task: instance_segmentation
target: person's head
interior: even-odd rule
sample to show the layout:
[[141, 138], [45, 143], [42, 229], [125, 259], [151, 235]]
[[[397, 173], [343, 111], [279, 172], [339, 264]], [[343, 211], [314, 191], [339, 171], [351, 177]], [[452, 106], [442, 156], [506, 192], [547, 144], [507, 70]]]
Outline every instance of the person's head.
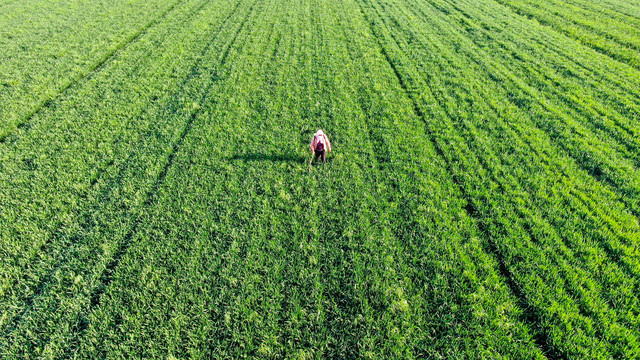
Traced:
[[321, 136], [325, 134], [324, 133], [323, 130], [319, 130], [321, 129], [317, 130], [316, 134], [317, 136]]

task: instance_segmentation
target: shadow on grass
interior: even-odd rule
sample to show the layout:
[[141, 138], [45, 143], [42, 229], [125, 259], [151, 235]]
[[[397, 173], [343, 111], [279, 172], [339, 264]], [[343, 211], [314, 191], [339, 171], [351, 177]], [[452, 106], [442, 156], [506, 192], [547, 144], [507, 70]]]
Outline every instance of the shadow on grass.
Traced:
[[247, 153], [249, 154], [235, 155], [227, 159], [230, 160], [258, 161], [284, 162], [301, 163], [309, 162], [309, 158], [293, 154], [274, 154], [252, 153]]

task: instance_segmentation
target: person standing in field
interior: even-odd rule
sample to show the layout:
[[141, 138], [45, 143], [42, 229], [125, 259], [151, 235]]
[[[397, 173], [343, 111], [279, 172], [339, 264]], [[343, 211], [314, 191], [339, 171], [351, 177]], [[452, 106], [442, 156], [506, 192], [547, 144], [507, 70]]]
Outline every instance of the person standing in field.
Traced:
[[331, 152], [331, 146], [328, 138], [326, 134], [322, 130], [318, 130], [314, 135], [310, 145], [311, 150], [314, 155], [311, 160], [310, 165], [315, 158], [320, 158], [326, 164], [326, 156], [327, 152]]

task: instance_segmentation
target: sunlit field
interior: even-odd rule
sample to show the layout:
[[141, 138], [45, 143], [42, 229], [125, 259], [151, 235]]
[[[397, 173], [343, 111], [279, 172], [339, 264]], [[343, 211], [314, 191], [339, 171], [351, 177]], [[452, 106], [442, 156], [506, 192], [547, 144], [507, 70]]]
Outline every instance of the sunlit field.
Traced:
[[[625, 0], [0, 0], [0, 358], [327, 359], [631, 359], [640, 357], [640, 2]], [[311, 161], [310, 141], [318, 128], [326, 131], [333, 147], [326, 164]]]

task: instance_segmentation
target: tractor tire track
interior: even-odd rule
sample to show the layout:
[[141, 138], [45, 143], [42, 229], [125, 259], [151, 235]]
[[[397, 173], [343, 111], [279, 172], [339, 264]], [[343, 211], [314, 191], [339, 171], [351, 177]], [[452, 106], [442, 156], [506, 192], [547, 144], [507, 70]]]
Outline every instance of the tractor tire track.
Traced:
[[[618, 2], [615, 0], [611, 1], [609, 0], [605, 0], [600, 3], [601, 7], [616, 14], [617, 14], [629, 17], [633, 19], [640, 20], [640, 7], [636, 6], [638, 5], [631, 2], [624, 3], [624, 8], [622, 5], [623, 3]], [[637, 7], [634, 10], [634, 5]], [[589, 4], [592, 5], [592, 3]]]
[[[625, 48], [630, 48], [636, 50], [640, 50], [640, 44], [630, 41], [626, 41], [616, 36], [609, 34], [601, 29], [596, 28], [591, 25], [578, 21], [579, 15], [575, 17], [567, 17], [567, 13], [557, 12], [553, 12], [552, 15], [562, 20], [563, 23], [571, 23], [580, 28], [584, 29], [618, 45]], [[626, 25], [630, 22], [637, 22], [637, 18], [601, 8], [599, 10], [587, 7], [584, 3], [579, 4], [574, 2], [563, 0], [558, 1], [554, 1], [556, 6], [566, 6], [561, 9], [567, 8], [566, 5], [573, 5], [574, 8], [580, 8], [580, 12], [587, 12], [592, 14], [598, 12], [606, 19], [613, 20], [617, 23], [621, 23]], [[505, 0], [492, 0], [512, 10], [511, 11], [522, 16], [518, 11], [518, 6]], [[581, 39], [572, 36], [567, 32], [568, 37], [575, 39], [582, 43]], [[537, 19], [534, 15], [526, 14], [524, 16], [531, 16]], [[591, 3], [590, 6], [598, 6], [594, 3]], [[564, 31], [557, 31], [563, 34]], [[555, 26], [547, 25], [553, 27], [555, 30]]]
[[[580, 44], [593, 50], [598, 53], [603, 55], [616, 62], [640, 70], [639, 58], [631, 58], [622, 54], [618, 54], [605, 46], [599, 46], [591, 41], [582, 39], [574, 35], [568, 30], [558, 26], [557, 22], [552, 20], [548, 21], [540, 18], [540, 16], [509, 3], [499, 0], [493, 0], [509, 8], [517, 15], [533, 19], [540, 25], [551, 29], [557, 33], [565, 36], [570, 39], [572, 39]], [[640, 48], [639, 44], [627, 43], [622, 41], [602, 31], [580, 23], [561, 15], [557, 21], [564, 21], [564, 23], [569, 23], [581, 29], [594, 33], [603, 38], [624, 49], [630, 48], [636, 50]]]
[[[628, 279], [635, 279], [637, 276], [637, 271], [633, 270], [633, 266], [621, 255], [616, 253], [613, 246], [605, 240], [600, 234], [597, 238], [599, 245], [604, 252], [603, 255], [608, 256]], [[543, 155], [535, 147], [527, 136], [522, 134], [519, 128], [507, 122], [504, 126], [511, 129], [518, 138], [535, 154], [542, 163], [547, 165], [552, 168], [557, 168], [559, 172], [567, 178], [571, 178], [571, 175], [565, 169], [554, 164], [551, 160], [554, 156], [546, 151], [542, 151]], [[605, 228], [611, 233], [611, 238], [619, 241], [623, 249], [628, 248], [628, 240], [618, 233], [612, 224], [606, 224]], [[573, 207], [578, 211], [584, 212], [585, 204], [581, 205], [575, 205], [575, 201], [580, 200], [576, 194], [563, 194], [563, 198], [569, 203], [574, 203]], [[501, 72], [501, 70], [496, 68], [487, 68], [488, 65], [473, 57], [473, 52], [469, 57], [488, 74]], [[576, 244], [573, 244], [565, 237], [558, 235], [564, 241], [567, 248], [575, 249]], [[551, 219], [546, 219], [547, 223], [551, 226], [557, 228], [560, 234], [558, 224]], [[491, 110], [497, 115], [501, 112], [492, 105], [490, 105]], [[636, 289], [638, 285], [632, 280]], [[486, 99], [488, 104], [492, 103]], [[514, 86], [518, 85], [514, 81]], [[520, 216], [527, 216], [523, 214]]]
[[[480, 213], [473, 203], [472, 197], [466, 190], [461, 179], [456, 175], [450, 160], [445, 154], [441, 146], [426, 129], [429, 139], [438, 156], [444, 160], [449, 174], [467, 203], [465, 210], [468, 214], [478, 224], [479, 232], [483, 234], [489, 247], [489, 251], [495, 258], [499, 266], [499, 272], [522, 310], [533, 308], [517, 284], [511, 272], [508, 268], [503, 254], [498, 250], [496, 245], [491, 239], [489, 231], [484, 224]], [[375, 22], [367, 15], [362, 3], [366, 2], [376, 13], [379, 19], [381, 17], [377, 10], [366, 1], [358, 0], [362, 16], [369, 25], [371, 32], [375, 37], [381, 54], [389, 65], [403, 90], [412, 103], [415, 114], [427, 125], [428, 121], [412, 92], [407, 85], [402, 74], [381, 41], [379, 32], [375, 29]], [[544, 355], [556, 359], [563, 359], [563, 355], [558, 353], [551, 343], [549, 336], [543, 331], [535, 330], [541, 328], [541, 319], [538, 313], [523, 311], [520, 320], [529, 327], [532, 339]]]
[[[78, 321], [77, 330], [74, 334], [74, 340], [81, 338], [83, 334], [91, 325], [89, 318], [93, 308], [100, 306], [102, 297], [110, 286], [121, 261], [127, 253], [140, 226], [143, 222], [141, 216], [138, 216], [125, 236], [97, 281], [97, 286], [91, 292], [89, 296], [90, 301], [89, 306], [85, 313], [84, 319]], [[144, 207], [153, 206], [158, 192], [163, 184], [169, 171], [172, 167], [179, 152], [185, 140], [191, 131], [195, 122], [202, 111], [203, 106], [191, 115], [176, 140], [172, 145], [167, 155], [165, 163], [145, 197]], [[257, 3], [256, 0], [248, 10], [246, 15], [223, 51], [219, 61], [218, 69], [214, 71], [211, 82], [198, 103], [203, 104], [207, 102], [212, 94], [212, 90], [215, 84], [225, 78], [219, 74], [227, 62], [230, 51], [238, 42], [238, 37], [253, 13]], [[237, 10], [242, 0], [240, 0], [225, 21], [226, 23]], [[213, 40], [202, 54], [206, 54], [214, 42]], [[67, 355], [75, 349], [70, 346], [67, 350]], [[193, 76], [199, 70], [199, 66], [195, 66]]]
[[[557, 57], [557, 63], [570, 64], [588, 75], [594, 75], [602, 78], [612, 90], [620, 90], [623, 94], [617, 93], [616, 99], [608, 99], [616, 104], [616, 108], [624, 109], [625, 113], [620, 115], [631, 116], [635, 115], [632, 109], [625, 109], [627, 105], [633, 108], [637, 108], [640, 104], [638, 97], [631, 95], [636, 92], [636, 88], [621, 81], [619, 74], [612, 73], [607, 69], [600, 70], [590, 64], [580, 61], [570, 54], [568, 49], [558, 48], [557, 44], [551, 43], [548, 38], [528, 38], [527, 40], [553, 54]], [[429, 18], [417, 2], [413, 1], [410, 11], [414, 11], [414, 14], [420, 15], [424, 20]], [[629, 126], [629, 124], [621, 124], [616, 118], [616, 124], [632, 136], [635, 134]], [[432, 3], [433, 7], [445, 15], [451, 13], [446, 9], [442, 8], [436, 4]], [[483, 28], [479, 27], [475, 30], [483, 32], [486, 36], [490, 33]], [[551, 82], [556, 81], [544, 73], [541, 75]], [[599, 91], [602, 89], [590, 83], [592, 89]], [[497, 44], [506, 51], [511, 51], [503, 45]], [[509, 11], [513, 13], [508, 7], [504, 7]], [[502, 4], [498, 1], [497, 4]]]
[[[546, 150], [536, 148], [535, 146], [526, 135], [522, 133], [521, 129], [511, 123], [507, 122], [503, 126], [510, 128], [514, 132], [514, 136], [517, 136], [541, 162], [553, 168], [557, 168], [560, 173], [567, 178], [571, 178], [571, 174], [567, 173], [566, 169], [558, 166], [551, 160], [555, 155]], [[600, 244], [602, 248], [612, 261], [619, 264], [624, 273], [632, 279], [637, 277], [637, 272], [633, 271], [633, 267], [611, 248], [611, 244], [604, 242]], [[469, 54], [469, 58], [480, 68], [488, 74], [502, 74], [507, 71], [485, 63]], [[627, 245], [629, 240], [619, 235], [616, 229], [607, 223], [605, 227], [612, 233], [614, 238]], [[579, 167], [585, 169], [571, 154], [570, 150], [559, 141], [559, 145], [564, 152], [575, 160]], [[532, 98], [536, 95], [516, 82], [511, 84], [522, 91], [526, 91]], [[490, 99], [485, 98], [486, 102], [497, 117], [501, 112], [491, 103]], [[573, 199], [581, 201], [589, 210], [593, 211], [595, 209], [588, 207], [586, 203], [575, 194], [572, 193]], [[503, 75], [511, 78], [515, 77], [515, 74], [509, 72]], [[546, 111], [553, 111], [548, 106], [543, 106]], [[503, 83], [500, 85], [504, 91], [508, 91]], [[516, 107], [520, 107], [510, 99], [510, 103]], [[571, 200], [566, 194], [567, 200]], [[571, 245], [566, 244], [569, 248]], [[601, 181], [600, 179], [595, 179]]]
[[[103, 190], [99, 196], [104, 199], [106, 197], [109, 187], [116, 186], [121, 183], [123, 171], [128, 168], [134, 153], [132, 151], [120, 165], [114, 165], [114, 160], [112, 159], [100, 164], [96, 164], [96, 169], [90, 180], [90, 186], [88, 190], [78, 195], [78, 199], [80, 203], [84, 203], [88, 200], [92, 191], [97, 191], [95, 188], [99, 181], [109, 169], [115, 166], [119, 166], [121, 172], [115, 176], [109, 183], [110, 186], [106, 186], [106, 190]], [[55, 240], [62, 236], [62, 232], [61, 225], [55, 225], [51, 231], [52, 236], [44, 243], [37, 245], [39, 249], [43, 251], [47, 250]], [[199, 8], [186, 15], [184, 20], [179, 24], [181, 25], [202, 8], [202, 4]], [[147, 58], [150, 55], [147, 53], [146, 55], [136, 60], [136, 65], [131, 69], [136, 69], [140, 67], [140, 61]], [[149, 112], [152, 105], [150, 104], [142, 111], [140, 116], [143, 117]], [[34, 259], [24, 260], [24, 266], [29, 267]], [[147, 135], [142, 132], [143, 137]], [[180, 87], [182, 87], [185, 82], [183, 82]], [[80, 214], [82, 211], [78, 211]], [[86, 212], [84, 216], [87, 216]]]
[[[76, 234], [69, 239], [74, 246], [67, 246], [56, 258], [60, 260], [56, 266], [52, 267], [39, 283], [34, 293], [23, 301], [25, 303], [23, 311], [10, 321], [10, 325], [2, 332], [7, 335], [17, 330], [20, 322], [32, 311], [38, 298], [42, 297], [47, 291], [47, 284], [53, 280], [56, 270], [65, 266], [64, 264], [75, 257], [73, 253], [78, 245], [84, 243], [82, 234]], [[151, 205], [151, 198], [160, 185], [173, 161], [176, 152], [179, 148], [190, 130], [198, 113], [193, 113], [166, 157], [167, 161], [146, 197], [145, 206]], [[108, 185], [104, 187], [97, 199], [111, 202], [113, 201], [109, 195], [113, 188], [119, 186], [124, 179], [124, 175], [131, 164], [135, 154], [131, 152], [126, 160], [120, 165], [119, 172]], [[189, 81], [198, 74], [201, 62], [205, 60], [204, 56], [218, 39], [218, 36], [213, 36], [208, 44], [201, 52], [198, 62], [193, 66], [190, 74], [182, 83], [180, 88], [184, 88]], [[90, 212], [80, 217], [84, 220], [81, 226], [83, 233], [89, 233], [94, 225], [91, 213], [97, 213], [104, 205], [100, 200]], [[227, 24], [243, 0], [238, 0], [234, 8], [224, 20], [215, 33], [219, 35], [222, 28]], [[195, 14], [207, 5], [212, 0], [206, 0], [190, 14]], [[178, 104], [180, 97], [179, 89], [175, 94], [173, 101], [174, 105]], [[122, 256], [128, 246], [121, 246], [116, 255]], [[124, 244], [129, 243], [134, 232], [130, 232]], [[229, 50], [229, 45], [222, 58], [225, 63]], [[167, 108], [177, 111], [177, 106], [168, 105]], [[134, 229], [137, 229], [138, 224], [134, 223]]]
[[[498, 184], [502, 183], [497, 179], [495, 178], [496, 174], [492, 173], [489, 169], [492, 167], [482, 161], [484, 159], [480, 158], [480, 164], [483, 168], [487, 169], [489, 174], [492, 179], [491, 181], [494, 183]], [[619, 267], [622, 272], [626, 272], [626, 276], [630, 276], [630, 270], [627, 263], [618, 263]], [[537, 241], [535, 235], [529, 227], [528, 229], [526, 225], [523, 229], [523, 230], [527, 232], [529, 236], [534, 242]], [[479, 212], [473, 203], [470, 203], [470, 206], [468, 206], [467, 211], [472, 215]], [[605, 247], [605, 254], [611, 255], [611, 249], [607, 249], [607, 246], [603, 246]], [[515, 288], [511, 290], [513, 290], [514, 294], [522, 293], [519, 289]], [[493, 249], [489, 248], [488, 251], [494, 254], [494, 250], [497, 251], [499, 250], [496, 248]], [[523, 213], [518, 215], [519, 216], [523, 218], [529, 216]], [[578, 296], [578, 294], [576, 293], [570, 293], [570, 296]], [[500, 256], [498, 256], [498, 257], [503, 265], [505, 263], [504, 262]], [[494, 247], [497, 245], [493, 242], [490, 246]], [[613, 257], [612, 259], [617, 261], [619, 257]], [[391, 33], [390, 37], [394, 37], [394, 33]], [[583, 312], [583, 316], [587, 316], [588, 315], [584, 315], [584, 312], [581, 307], [581, 311]], [[522, 139], [524, 140], [526, 144], [527, 143], [526, 139]], [[627, 323], [623, 320], [618, 320], [623, 322]], [[447, 116], [451, 116], [451, 114], [447, 114]], [[544, 157], [540, 160], [544, 161]], [[563, 263], [566, 267], [566, 263], [567, 262]], [[381, 18], [381, 16], [378, 12], [378, 16], [380, 16]], [[602, 329], [598, 330], [596, 331], [602, 331]], [[531, 143], [527, 145], [531, 146]], [[511, 281], [513, 281], [513, 278], [511, 278]], [[385, 22], [384, 18], [382, 21]], [[395, 38], [396, 42], [397, 44], [397, 38], [396, 40]], [[496, 255], [500, 255], [502, 254], [498, 254]], [[396, 45], [400, 46], [399, 44]], [[584, 300], [587, 301], [589, 300]]]
[[[503, 125], [513, 130], [516, 135], [531, 151], [543, 163], [548, 165], [553, 168], [557, 168], [565, 177], [571, 178], [571, 176], [564, 168], [560, 167], [550, 160], [556, 156], [546, 150], [537, 149], [518, 127], [508, 122]], [[473, 53], [468, 53], [469, 59], [474, 62], [477, 66], [488, 74], [500, 74], [511, 80], [517, 76], [506, 69], [500, 68], [488, 63], [483, 62], [482, 59], [475, 57]], [[602, 243], [602, 247], [614, 262], [619, 264], [629, 278], [634, 278], [638, 275], [632, 271], [632, 266], [613, 252], [612, 252], [610, 244]], [[575, 160], [577, 165], [589, 173], [588, 169], [579, 163], [569, 148], [565, 146], [563, 142], [558, 142], [558, 146], [571, 158]], [[536, 94], [532, 92], [521, 84], [515, 81], [509, 80], [510, 84], [524, 92], [533, 98], [536, 98]], [[611, 224], [606, 224], [606, 228], [613, 234], [615, 238], [625, 244], [629, 241], [618, 234], [616, 229], [611, 226]], [[615, 184], [609, 179], [600, 179], [596, 178], [597, 181], [603, 182], [606, 187], [610, 186], [614, 192], [619, 193], [615, 188]], [[500, 115], [500, 111], [491, 103], [490, 99], [485, 99], [496, 116]], [[505, 93], [509, 91], [504, 83], [498, 84]], [[554, 110], [540, 102], [545, 110], [551, 112]], [[621, 198], [624, 204], [630, 206], [625, 196]], [[519, 108], [518, 104], [509, 98], [510, 103], [514, 106]], [[543, 129], [539, 128], [537, 124], [532, 124], [545, 133], [548, 133]], [[401, 26], [396, 21], [395, 26]], [[481, 46], [474, 41], [475, 46]]]
[[[609, 238], [599, 232], [595, 238], [596, 243], [602, 252], [602, 255], [610, 259], [612, 264], [631, 282], [634, 288], [638, 289], [637, 272], [629, 261], [629, 242], [608, 222], [604, 227], [611, 233]], [[560, 167], [551, 160], [555, 157], [543, 149], [541, 154], [529, 137], [513, 124], [508, 122], [502, 125], [506, 128], [510, 128], [516, 138], [523, 142], [539, 160], [550, 168], [556, 168], [558, 172], [568, 179], [572, 177], [565, 168]], [[580, 243], [572, 242], [570, 238], [562, 234], [561, 225], [552, 218], [539, 214], [549, 226], [553, 227], [556, 235], [563, 243], [566, 248], [557, 254], [562, 260], [565, 266], [575, 260], [572, 254], [580, 251]], [[584, 201], [580, 204], [575, 204], [580, 198], [579, 193], [562, 193], [563, 201], [576, 210], [587, 215], [592, 223], [597, 224], [598, 219], [591, 215], [592, 210]], [[579, 308], [582, 315], [586, 317], [593, 315], [583, 301]], [[635, 326], [623, 316], [617, 316], [618, 322], [631, 329]], [[489, 74], [492, 73], [481, 60], [473, 59], [473, 52], [470, 56], [473, 61]], [[529, 226], [525, 226], [524, 229], [532, 241], [538, 241], [535, 234]], [[609, 311], [614, 311], [616, 304], [609, 298], [599, 298], [605, 303], [611, 306]], [[580, 267], [582, 272], [591, 271], [592, 264], [580, 259], [585, 265]], [[500, 111], [492, 105], [490, 99], [485, 99], [494, 113], [499, 118]], [[580, 294], [573, 289], [568, 292], [573, 298], [583, 298]], [[516, 209], [520, 218], [526, 218], [530, 215], [523, 213]], [[596, 333], [600, 336], [604, 336], [602, 328], [597, 328]], [[572, 282], [573, 278], [565, 278], [566, 283]], [[616, 240], [620, 243], [611, 243], [608, 239]], [[494, 182], [499, 183], [498, 179], [493, 178]], [[500, 73], [497, 69], [493, 73]], [[471, 134], [475, 131], [470, 128]], [[585, 193], [581, 195], [589, 197]], [[593, 225], [597, 228], [601, 225]]]
[[[99, 166], [95, 176], [91, 181], [91, 190], [79, 195], [79, 201], [84, 202], [90, 199], [92, 189], [95, 193], [97, 201], [94, 205], [78, 213], [79, 218], [83, 219], [81, 228], [88, 232], [91, 222], [91, 214], [99, 212], [104, 203], [111, 201], [109, 194], [113, 188], [120, 187], [124, 180], [124, 175], [132, 165], [136, 152], [130, 152], [124, 160], [116, 166], [111, 160], [103, 166]], [[95, 186], [104, 173], [111, 167], [118, 166], [119, 172], [112, 177], [108, 183], [104, 185], [100, 191], [96, 190]], [[51, 230], [52, 235], [46, 243], [42, 244], [40, 250], [43, 251], [52, 246], [55, 240], [62, 236], [62, 229], [58, 227]], [[203, 8], [210, 0], [206, 0], [188, 14], [182, 22], [182, 24]], [[67, 251], [62, 251], [56, 259], [58, 264], [63, 264], [65, 259], [69, 258]], [[37, 292], [25, 301], [29, 302], [39, 296], [40, 291], [36, 291]], [[184, 88], [190, 79], [186, 78], [178, 87], [180, 89]], [[32, 263], [36, 259], [26, 260], [25, 267], [32, 267]], [[50, 279], [49, 275], [39, 282], [45, 285]], [[144, 138], [150, 135], [145, 133], [151, 130], [147, 130], [140, 136]], [[76, 244], [79, 242], [71, 240], [70, 244]], [[70, 246], [64, 246], [69, 251]], [[174, 101], [178, 96], [174, 96]], [[149, 112], [149, 107], [145, 111]], [[57, 265], [55, 268], [61, 267]]]
[[143, 26], [140, 30], [129, 37], [102, 56], [94, 65], [90, 67], [83, 73], [71, 79], [52, 95], [40, 101], [38, 105], [15, 123], [15, 129], [8, 131], [0, 136], [0, 144], [6, 144], [15, 142], [20, 136], [16, 135], [16, 130], [23, 129], [21, 136], [27, 135], [31, 127], [30, 124], [35, 116], [61, 97], [65, 92], [78, 84], [91, 79], [92, 75], [100, 71], [110, 59], [111, 59], [119, 53], [126, 50], [128, 46], [146, 34], [149, 29], [157, 24], [176, 8], [180, 4], [186, 0], [178, 0], [165, 9], [160, 15]]
[[[598, 128], [598, 126], [590, 122], [579, 122], [579, 124], [596, 136], [601, 133], [615, 140], [613, 145], [621, 145], [624, 149], [616, 150], [620, 155], [632, 162], [636, 162], [638, 153], [638, 141], [634, 139], [637, 135], [628, 125], [620, 122], [620, 118], [624, 116], [612, 108], [613, 114], [607, 114], [603, 113], [603, 109], [599, 107], [594, 107], [591, 111], [595, 112], [600, 116], [609, 118], [612, 117], [615, 124], [618, 128], [623, 130], [623, 134], [626, 138], [610, 128]], [[569, 113], [568, 116], [572, 116], [579, 115], [587, 119], [591, 114], [586, 110], [582, 104], [577, 103], [569, 98], [564, 90], [564, 84], [557, 84], [552, 90], [554, 96], [560, 99], [574, 113]], [[481, 33], [496, 42], [501, 50], [509, 52], [514, 50], [501, 43], [488, 31], [479, 26], [475, 27], [476, 32]], [[551, 84], [558, 82], [549, 73], [538, 70], [520, 69], [520, 71], [531, 71]], [[451, 7], [466, 18], [473, 19], [475, 16], [469, 13], [458, 5], [454, 3], [449, 3]], [[474, 53], [470, 53], [469, 58], [476, 62], [481, 68], [486, 68], [487, 74], [491, 74], [491, 65], [485, 64], [479, 59], [473, 57]], [[482, 41], [479, 41], [476, 36], [468, 37], [472, 43], [480, 49], [483, 47]], [[422, 16], [426, 18], [426, 16], [420, 7], [414, 5], [410, 11], [417, 11]], [[530, 97], [535, 98], [535, 94], [519, 85], [518, 87], [523, 91], [527, 92]], [[628, 94], [634, 93], [626, 88], [617, 87], [621, 90]], [[548, 50], [554, 50], [547, 44], [538, 43]], [[570, 60], [573, 65], [583, 67], [582, 65], [572, 60]], [[632, 98], [628, 100], [637, 105], [637, 98]], [[598, 75], [598, 71], [584, 69]], [[567, 54], [561, 54], [562, 57], [567, 58]], [[498, 69], [496, 72], [505, 72]], [[621, 105], [617, 99], [616, 104]], [[512, 71], [508, 75], [514, 75]], [[548, 107], [544, 109], [551, 111]], [[519, 106], [515, 102], [514, 105]]]

